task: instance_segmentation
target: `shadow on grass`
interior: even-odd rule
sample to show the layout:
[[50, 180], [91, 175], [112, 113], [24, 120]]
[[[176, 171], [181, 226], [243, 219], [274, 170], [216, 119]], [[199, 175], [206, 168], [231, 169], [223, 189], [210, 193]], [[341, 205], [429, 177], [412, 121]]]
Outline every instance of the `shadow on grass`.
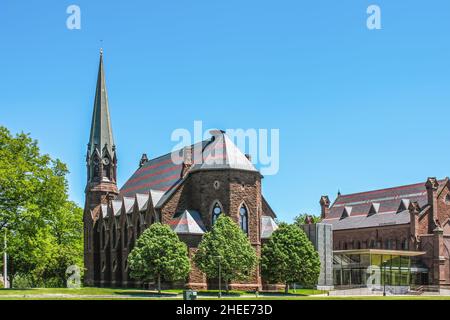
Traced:
[[296, 293], [288, 293], [273, 291], [275, 292], [265, 291], [263, 292], [259, 292], [259, 296], [263, 296], [261, 297], [267, 296], [286, 297], [302, 297], [309, 296], [308, 294]]
[[178, 293], [168, 292], [163, 292], [159, 293], [156, 291], [143, 291], [125, 290], [120, 290], [122, 291], [117, 291], [113, 293], [119, 295], [124, 295], [136, 297], [176, 297]]

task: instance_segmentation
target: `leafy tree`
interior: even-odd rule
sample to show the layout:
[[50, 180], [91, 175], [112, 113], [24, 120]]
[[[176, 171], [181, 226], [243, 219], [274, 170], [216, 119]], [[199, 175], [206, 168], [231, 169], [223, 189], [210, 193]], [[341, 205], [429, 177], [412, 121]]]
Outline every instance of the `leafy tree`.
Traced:
[[179, 239], [177, 235], [168, 225], [164, 225], [159, 223], [154, 223], [138, 238], [136, 245], [128, 256], [131, 277], [144, 281], [157, 280], [158, 286], [158, 292], [161, 292], [161, 279], [172, 281], [185, 279], [190, 271], [190, 262], [188, 256], [188, 250], [186, 245]]
[[64, 272], [69, 264], [81, 264], [83, 255], [82, 211], [76, 204], [68, 200], [67, 192], [68, 188], [66, 177], [68, 173], [66, 165], [57, 159], [53, 160], [50, 156], [41, 154], [36, 140], [32, 140], [28, 134], [21, 133], [14, 136], [4, 127], [0, 127], [0, 234], [3, 235], [7, 227], [8, 249], [8, 254], [10, 258], [9, 273], [12, 278], [18, 274], [27, 275], [32, 281], [33, 285], [45, 285], [49, 281], [63, 285], [65, 280]]
[[277, 283], [283, 283], [286, 285], [285, 289], [287, 294], [290, 283], [298, 283], [305, 286], [311, 286], [317, 283], [320, 272], [320, 262], [318, 254], [304, 232], [297, 225], [292, 225], [282, 224], [272, 235], [268, 242], [263, 245], [262, 250], [261, 264], [263, 276], [270, 281]]
[[304, 225], [306, 220], [309, 219], [310, 219], [312, 223], [319, 223], [321, 222], [321, 218], [318, 216], [312, 215], [305, 213], [304, 214], [300, 214], [295, 217], [294, 220], [294, 224], [298, 225], [299, 226]]
[[234, 280], [244, 280], [248, 278], [254, 270], [257, 262], [257, 256], [255, 250], [251, 245], [247, 237], [235, 222], [225, 215], [221, 215], [216, 221], [211, 231], [204, 234], [197, 251], [194, 257], [194, 261], [198, 268], [210, 278], [218, 278], [219, 274], [218, 265], [220, 258], [221, 276], [225, 283], [226, 289], [228, 292], [228, 282]]

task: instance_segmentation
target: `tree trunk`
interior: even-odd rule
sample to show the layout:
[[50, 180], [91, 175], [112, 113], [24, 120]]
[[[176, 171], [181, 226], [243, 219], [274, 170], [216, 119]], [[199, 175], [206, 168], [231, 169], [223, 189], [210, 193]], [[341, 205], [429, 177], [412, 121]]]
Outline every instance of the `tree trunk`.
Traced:
[[158, 274], [158, 294], [161, 294], [161, 276], [162, 275]]
[[287, 282], [285, 285], [285, 294], [288, 294], [289, 292], [289, 285]]
[[229, 292], [229, 285], [228, 280], [224, 279], [225, 288], [227, 295]]

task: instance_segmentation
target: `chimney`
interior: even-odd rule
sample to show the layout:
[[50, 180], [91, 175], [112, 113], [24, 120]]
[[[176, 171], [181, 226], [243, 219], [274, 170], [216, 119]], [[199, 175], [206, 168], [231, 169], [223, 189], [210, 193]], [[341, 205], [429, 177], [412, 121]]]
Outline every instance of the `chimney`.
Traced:
[[182, 162], [183, 167], [181, 175], [181, 177], [184, 177], [191, 167], [193, 163], [192, 160], [192, 148], [190, 147], [184, 147], [183, 150], [183, 164]]
[[425, 185], [426, 186], [428, 203], [431, 207], [431, 214], [428, 215], [428, 233], [431, 234], [436, 227], [436, 221], [438, 220], [438, 216], [437, 209], [438, 211], [437, 200], [437, 190], [439, 186], [439, 184], [436, 178], [434, 177], [429, 177], [426, 182]]
[[327, 217], [329, 213], [330, 209], [330, 201], [328, 196], [327, 195], [323, 195], [320, 200], [321, 210], [321, 218], [323, 219]]
[[409, 247], [411, 248], [415, 248], [416, 244], [415, 240], [419, 232], [419, 214], [421, 211], [421, 209], [417, 201], [413, 201], [415, 202], [411, 202], [408, 208], [410, 216], [410, 226], [411, 242]]
[[148, 163], [148, 158], [145, 152], [144, 155], [143, 153], [139, 163], [139, 168], [141, 168], [147, 161]]
[[250, 154], [245, 154], [245, 157], [251, 162], [252, 162], [252, 158]]

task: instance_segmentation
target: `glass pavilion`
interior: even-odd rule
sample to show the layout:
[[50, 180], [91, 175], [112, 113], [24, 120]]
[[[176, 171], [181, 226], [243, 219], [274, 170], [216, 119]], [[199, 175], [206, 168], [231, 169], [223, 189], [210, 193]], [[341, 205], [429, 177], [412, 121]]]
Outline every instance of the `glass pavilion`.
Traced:
[[357, 250], [339, 250], [333, 252], [333, 274], [335, 287], [340, 288], [350, 288], [372, 286], [388, 286], [409, 287], [413, 285], [420, 285], [427, 284], [428, 276], [428, 271], [418, 258], [426, 252], [395, 250], [365, 249], [359, 249]]

